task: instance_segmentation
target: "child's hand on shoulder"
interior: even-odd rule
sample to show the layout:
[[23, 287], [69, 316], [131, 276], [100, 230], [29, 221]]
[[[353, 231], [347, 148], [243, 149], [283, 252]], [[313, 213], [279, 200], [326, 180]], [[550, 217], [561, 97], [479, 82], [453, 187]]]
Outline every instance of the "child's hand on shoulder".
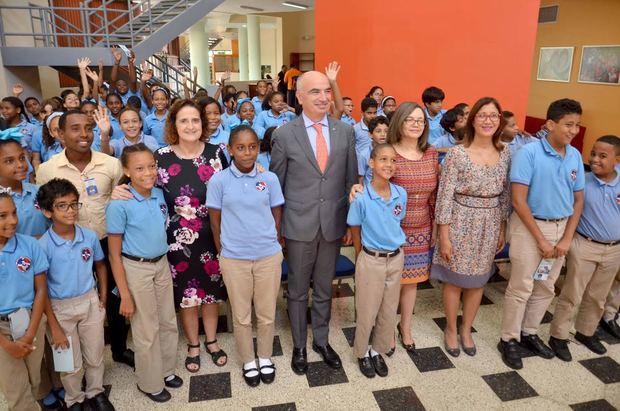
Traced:
[[8, 353], [13, 357], [17, 359], [22, 359], [28, 356], [32, 352], [34, 351], [35, 347], [32, 345], [19, 340], [14, 342], [10, 342], [5, 348]]
[[56, 348], [65, 349], [69, 348], [69, 342], [64, 332], [60, 326], [56, 325], [57, 326], [51, 326], [52, 341], [52, 345]]
[[133, 196], [127, 184], [123, 184], [115, 187], [112, 192], [111, 197], [112, 200], [129, 200], [133, 199]]
[[351, 189], [349, 196], [349, 203], [352, 203], [355, 199], [359, 193], [363, 192], [364, 187], [360, 184], [354, 184]]

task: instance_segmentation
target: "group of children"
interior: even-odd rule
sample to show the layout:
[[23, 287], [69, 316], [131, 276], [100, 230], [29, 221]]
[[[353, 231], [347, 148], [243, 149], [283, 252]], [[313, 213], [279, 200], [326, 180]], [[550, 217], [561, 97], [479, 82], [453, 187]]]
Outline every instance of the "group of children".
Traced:
[[[6, 129], [0, 137], [0, 239], [3, 286], [0, 290], [0, 387], [11, 409], [33, 409], [40, 396], [34, 391], [40, 383], [46, 327], [50, 344], [56, 350], [71, 349], [73, 368], [60, 373], [64, 393], [53, 391], [44, 401], [61, 397], [71, 410], [89, 406], [99, 410], [114, 410], [103, 390], [103, 326], [109, 297], [120, 299], [119, 312], [131, 322], [138, 389], [154, 401], [163, 402], [171, 398], [166, 388], [179, 388], [184, 382], [175, 373], [178, 336], [166, 235], [168, 212], [161, 189], [156, 187], [157, 167], [153, 151], [165, 144], [170, 96], [166, 89], [146, 86], [151, 77], [144, 73], [139, 95], [134, 71], [129, 87], [124, 80], [115, 81], [115, 91], [104, 91], [101, 77], [82, 62], [79, 66], [84, 78], [81, 96], [71, 91], [63, 96], [61, 107], [29, 97], [25, 105], [16, 97], [4, 97], [1, 108]], [[515, 370], [522, 367], [519, 343], [544, 358], [572, 359], [567, 344], [573, 314], [579, 308], [575, 338], [597, 354], [606, 352], [594, 332], [599, 323], [619, 339], [620, 331], [614, 316], [620, 304], [620, 225], [607, 223], [620, 220], [620, 138], [606, 135], [596, 141], [590, 156], [591, 173], [584, 174], [580, 153], [569, 145], [579, 129], [581, 106], [570, 99], [551, 104], [543, 136], [535, 138], [518, 129], [513, 113], [503, 111], [502, 140], [514, 155], [511, 177], [514, 212], [508, 230], [512, 268], [505, 300], [500, 349], [504, 362]], [[296, 117], [281, 92], [268, 92], [270, 84], [260, 80], [253, 100], [222, 83], [214, 99], [202, 94], [198, 98], [204, 130], [212, 143], [226, 146], [232, 166], [211, 179], [206, 200], [222, 273], [231, 301], [236, 340], [246, 382], [251, 386], [274, 381], [276, 368], [270, 360], [282, 255], [279, 234], [282, 192], [275, 175], [268, 171], [271, 132]], [[342, 96], [334, 107], [334, 115], [354, 126], [362, 194], [351, 203], [347, 221], [352, 230], [356, 259], [356, 295], [357, 323], [354, 352], [364, 376], [387, 376], [388, 366], [382, 356], [393, 347], [405, 237], [400, 225], [407, 212], [407, 191], [389, 182], [396, 169], [396, 150], [385, 142], [397, 101], [375, 85], [361, 102], [362, 120], [353, 120], [353, 100]], [[458, 142], [469, 111], [467, 103], [443, 110], [444, 92], [431, 86], [422, 95], [431, 144], [444, 154]], [[537, 336], [538, 327], [553, 296], [553, 287], [566, 255], [568, 270], [552, 323], [549, 348]], [[108, 201], [113, 186], [128, 182], [134, 199]], [[259, 318], [256, 362], [252, 345], [251, 300]], [[87, 228], [95, 214], [106, 218], [106, 227]], [[540, 278], [533, 276], [544, 262], [550, 271]], [[109, 294], [110, 269], [116, 286], [114, 296]], [[29, 174], [36, 173], [40, 187], [28, 182]], [[116, 71], [120, 61], [115, 51]]]

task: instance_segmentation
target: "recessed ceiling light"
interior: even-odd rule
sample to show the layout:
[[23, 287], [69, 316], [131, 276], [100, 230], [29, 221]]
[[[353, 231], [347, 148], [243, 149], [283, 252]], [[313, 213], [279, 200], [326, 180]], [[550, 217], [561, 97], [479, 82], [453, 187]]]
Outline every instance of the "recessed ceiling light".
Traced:
[[286, 6], [300, 9], [305, 10], [309, 8], [309, 6], [293, 2], [290, 2], [286, 1], [288, 2], [283, 2], [282, 5]]
[[244, 5], [241, 5], [240, 8], [260, 12], [264, 11], [264, 9], [256, 7]]

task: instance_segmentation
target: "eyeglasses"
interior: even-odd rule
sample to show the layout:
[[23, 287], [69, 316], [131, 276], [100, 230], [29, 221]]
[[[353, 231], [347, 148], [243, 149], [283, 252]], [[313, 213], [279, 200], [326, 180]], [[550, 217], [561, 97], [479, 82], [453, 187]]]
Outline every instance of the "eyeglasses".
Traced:
[[69, 208], [73, 210], [77, 210], [81, 209], [83, 203], [79, 202], [74, 202], [72, 203], [65, 203], [55, 204], [54, 207], [55, 208], [59, 210], [64, 212], [68, 210]]
[[499, 121], [500, 117], [500, 113], [493, 113], [487, 114], [481, 113], [477, 113], [475, 116], [476, 119], [480, 121], [484, 121], [488, 119], [489, 119], [493, 122]]
[[405, 117], [404, 123], [409, 124], [416, 124], [421, 126], [425, 124], [425, 122], [426, 122], [424, 118], [414, 119], [416, 118], [407, 117], [406, 119]]

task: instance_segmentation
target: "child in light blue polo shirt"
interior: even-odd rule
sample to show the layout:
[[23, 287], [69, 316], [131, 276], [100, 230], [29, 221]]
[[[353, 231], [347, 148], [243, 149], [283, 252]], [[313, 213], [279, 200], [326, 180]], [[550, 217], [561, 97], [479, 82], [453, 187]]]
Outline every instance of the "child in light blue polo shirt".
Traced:
[[536, 137], [531, 136], [525, 132], [519, 130], [514, 113], [510, 111], [504, 110], [501, 115], [507, 123], [501, 133], [500, 140], [507, 145], [511, 152], [513, 159], [517, 150], [524, 146], [524, 145], [538, 141]]
[[221, 120], [225, 130], [228, 131], [230, 130], [230, 125], [237, 123], [238, 119], [236, 115], [236, 99], [235, 94], [226, 94], [223, 98], [223, 103], [224, 109], [221, 115]]
[[442, 117], [446, 110], [441, 107], [446, 94], [439, 88], [432, 86], [427, 88], [423, 91], [422, 98], [425, 108], [425, 113], [429, 126], [429, 131], [428, 142], [432, 145], [439, 138], [446, 133], [444, 129], [441, 126], [440, 122]]
[[[256, 115], [260, 114], [263, 110], [262, 106], [265, 98], [267, 94], [267, 82], [264, 80], [259, 80], [256, 84], [256, 91], [257, 95], [252, 98], [251, 101], [254, 107]], [[262, 126], [265, 128], [267, 127]]]
[[358, 169], [359, 183], [365, 185], [371, 184], [372, 176], [372, 170], [369, 165], [370, 155], [375, 146], [386, 143], [389, 126], [389, 121], [387, 117], [383, 116], [378, 116], [370, 120], [368, 127], [372, 141], [372, 145], [366, 148], [363, 152], [359, 153], [357, 157], [358, 161]]
[[168, 211], [162, 190], [154, 187], [157, 179], [157, 165], [152, 151], [145, 144], [140, 143], [125, 147], [120, 159], [125, 176], [119, 184], [130, 183], [130, 190], [133, 195], [132, 200], [112, 200], [106, 210], [106, 219], [108, 236], [109, 258], [121, 300], [120, 313], [129, 319], [134, 337], [135, 367], [139, 390], [154, 402], [166, 402], [172, 397], [165, 387], [179, 388], [183, 383], [182, 379], [175, 375], [178, 334], [174, 304], [172, 278], [166, 254], [168, 250], [167, 237]]
[[[507, 239], [510, 244], [511, 275], [504, 299], [501, 339], [499, 345], [504, 363], [515, 370], [523, 366], [518, 342], [540, 357], [550, 359], [555, 354], [537, 335], [544, 313], [555, 296], [554, 287], [570, 245], [583, 208], [584, 170], [581, 153], [569, 143], [578, 133], [582, 109], [579, 102], [569, 99], [561, 99], [551, 103], [547, 112], [546, 126], [549, 131], [548, 136], [520, 148], [513, 159], [510, 175], [513, 207], [514, 211], [510, 219]], [[539, 268], [549, 273], [533, 278]]]
[[159, 147], [163, 147], [168, 144], [164, 141], [164, 128], [168, 116], [169, 102], [169, 97], [165, 89], [157, 88], [152, 93], [153, 112], [146, 116], [144, 123], [144, 128], [143, 130], [144, 134], [152, 136], [157, 140]]
[[125, 147], [136, 144], [141, 143], [145, 144], [152, 151], [159, 149], [159, 144], [155, 138], [149, 135], [142, 133], [142, 121], [138, 112], [134, 108], [126, 107], [119, 114], [118, 119], [120, 123], [123, 137], [111, 140], [104, 137], [101, 141], [102, 151], [119, 159]]
[[289, 111], [284, 111], [287, 106], [285, 102], [284, 94], [279, 92], [273, 92], [267, 98], [267, 102], [270, 108], [269, 110], [257, 111], [258, 114], [255, 119], [254, 124], [265, 129], [272, 127], [279, 127], [295, 119], [295, 114]]
[[371, 140], [368, 128], [369, 121], [376, 117], [378, 104], [373, 98], [368, 97], [363, 99], [361, 103], [362, 117], [361, 121], [354, 125], [356, 149], [356, 153], [363, 153], [367, 148], [371, 146]]
[[444, 113], [440, 120], [440, 126], [444, 129], [445, 134], [436, 139], [432, 145], [436, 148], [439, 154], [438, 160], [441, 165], [443, 161], [447, 153], [448, 149], [456, 145], [457, 141], [456, 135], [461, 129], [465, 127], [466, 121], [464, 113], [460, 108], [452, 108]]
[[[65, 389], [65, 401], [68, 407], [87, 402], [112, 407], [104, 392], [103, 384], [104, 366], [103, 362], [105, 309], [107, 298], [107, 273], [102, 248], [95, 232], [76, 224], [80, 207], [78, 191], [72, 183], [64, 179], [52, 179], [41, 187], [37, 195], [37, 201], [46, 216], [52, 220], [52, 227], [40, 238], [39, 243], [45, 252], [50, 266], [48, 272], [48, 291], [51, 307], [46, 313], [54, 345], [65, 348], [69, 345], [67, 337], [70, 337], [74, 361], [74, 371], [60, 373], [60, 378]], [[97, 292], [95, 281], [93, 277], [93, 268], [97, 274], [99, 292]], [[86, 384], [83, 390], [82, 385], [84, 376]]]
[[39, 386], [41, 371], [41, 363], [44, 351], [45, 323], [42, 317], [45, 308], [47, 287], [45, 274], [48, 268], [48, 263], [42, 249], [33, 237], [16, 233], [18, 221], [16, 207], [8, 191], [0, 188], [0, 349], [4, 352], [0, 359], [0, 390], [3, 394], [9, 409], [30, 410], [40, 409], [32, 393], [33, 387]]
[[[393, 341], [397, 318], [397, 311], [400, 289], [400, 283], [404, 262], [404, 256], [401, 247], [407, 239], [400, 225], [406, 214], [407, 194], [403, 188], [389, 182], [396, 169], [396, 152], [390, 144], [379, 144], [372, 150], [369, 164], [373, 172], [372, 183], [365, 185], [362, 195], [357, 196], [350, 206], [346, 223], [351, 227], [356, 255], [356, 271], [355, 275], [357, 323], [355, 337], [354, 351], [360, 370], [364, 376], [371, 378], [377, 375], [384, 377], [388, 375], [388, 368], [381, 354], [389, 353]], [[372, 332], [372, 345], [367, 345]]]
[[354, 104], [352, 98], [348, 97], [343, 97], [342, 100], [343, 100], [344, 110], [340, 119], [342, 121], [352, 126], [355, 126], [356, 122], [356, 120], [352, 117], [352, 113], [354, 108]]
[[[268, 171], [258, 173], [256, 163], [260, 143], [255, 131], [250, 127], [242, 125], [233, 130], [230, 137], [229, 150], [233, 160], [229, 168], [213, 176], [209, 183], [206, 201], [215, 244], [220, 254], [220, 267], [232, 307], [235, 340], [243, 365], [244, 379], [249, 386], [255, 387], [261, 382], [268, 384], [275, 380], [275, 367], [271, 361], [273, 342], [276, 301], [280, 283], [282, 255], [279, 239], [281, 212], [284, 199], [277, 175]], [[257, 343], [258, 369], [255, 359], [252, 336], [251, 309], [253, 304], [257, 315], [260, 320], [257, 325]]]
[[48, 221], [35, 205], [35, 201], [38, 188], [36, 185], [26, 182], [26, 178], [28, 167], [26, 150], [20, 145], [18, 134], [5, 136], [8, 139], [0, 139], [0, 186], [11, 190], [11, 196], [17, 208], [19, 222], [17, 226], [17, 233], [38, 237], [44, 234], [49, 225]]

